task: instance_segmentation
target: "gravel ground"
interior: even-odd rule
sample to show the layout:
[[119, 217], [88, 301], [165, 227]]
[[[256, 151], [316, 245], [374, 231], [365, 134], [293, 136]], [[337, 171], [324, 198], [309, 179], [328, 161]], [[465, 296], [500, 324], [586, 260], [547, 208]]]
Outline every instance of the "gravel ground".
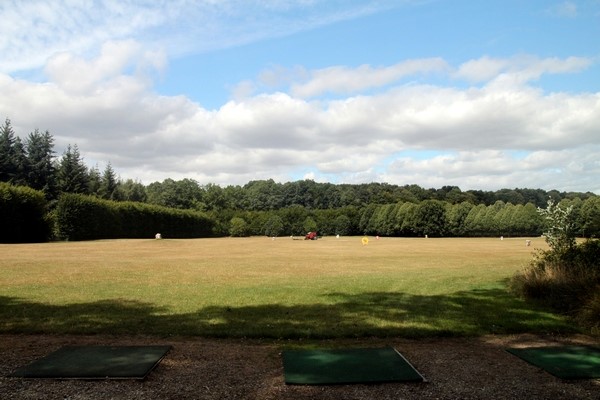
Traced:
[[[281, 349], [303, 345], [303, 341], [271, 341], [219, 339], [98, 336], [0, 335], [0, 398], [5, 399], [208, 399], [395, 399], [595, 399], [600, 399], [600, 380], [563, 381], [519, 359], [505, 351], [505, 347], [549, 346], [561, 344], [587, 344], [600, 345], [600, 339], [583, 336], [556, 337], [524, 334], [519, 335], [472, 338], [412, 340], [394, 338], [326, 341], [310, 341], [311, 345], [326, 348], [343, 346], [352, 347], [377, 347], [391, 345], [403, 354], [428, 381], [427, 383], [323, 386], [289, 386], [284, 383]], [[84, 380], [48, 380], [12, 378], [7, 376], [17, 369], [66, 345], [122, 345], [169, 344], [174, 347], [145, 381], [117, 380], [88, 381]]]

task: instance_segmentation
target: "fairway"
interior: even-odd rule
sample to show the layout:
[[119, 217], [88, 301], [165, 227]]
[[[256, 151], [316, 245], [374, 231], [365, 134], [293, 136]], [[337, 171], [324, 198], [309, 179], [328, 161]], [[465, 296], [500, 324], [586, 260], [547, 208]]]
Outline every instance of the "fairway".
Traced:
[[528, 304], [507, 292], [506, 281], [529, 262], [535, 248], [547, 248], [542, 238], [533, 238], [531, 247], [526, 247], [524, 238], [450, 239], [392, 238], [370, 239], [368, 245], [363, 245], [360, 237], [329, 237], [313, 241], [255, 237], [182, 240], [126, 240], [7, 245], [0, 245], [0, 333], [113, 333], [234, 337], [332, 337], [397, 336], [409, 337], [471, 335], [498, 333], [571, 331], [570, 324], [561, 317]]

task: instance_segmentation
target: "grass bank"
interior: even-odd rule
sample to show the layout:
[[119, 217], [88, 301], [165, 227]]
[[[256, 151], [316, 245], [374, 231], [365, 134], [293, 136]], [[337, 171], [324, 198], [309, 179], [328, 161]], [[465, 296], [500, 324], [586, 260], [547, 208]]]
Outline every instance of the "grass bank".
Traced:
[[525, 239], [439, 239], [371, 238], [368, 245], [362, 245], [360, 237], [332, 238], [310, 241], [256, 237], [185, 240], [126, 240], [10, 245], [0, 245], [0, 333], [107, 333], [236, 337], [312, 337], [400, 336], [409, 337], [479, 335], [491, 333], [544, 332], [571, 332], [574, 328], [564, 318], [519, 299], [506, 290], [507, 279], [529, 262], [535, 247], [546, 248], [543, 239], [534, 239], [531, 247], [525, 247]]

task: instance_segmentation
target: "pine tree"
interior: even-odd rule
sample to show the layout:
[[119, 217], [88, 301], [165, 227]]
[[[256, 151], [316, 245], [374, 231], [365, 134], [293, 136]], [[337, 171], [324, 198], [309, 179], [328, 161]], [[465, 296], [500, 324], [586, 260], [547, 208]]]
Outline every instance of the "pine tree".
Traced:
[[116, 175], [109, 161], [102, 175], [101, 180], [99, 191], [100, 197], [109, 200], [121, 200], [118, 190], [119, 183], [116, 176]]
[[30, 133], [26, 141], [27, 155], [29, 167], [28, 180], [28, 185], [34, 189], [40, 190], [45, 192], [47, 198], [55, 198], [56, 194], [55, 173], [55, 166], [53, 161], [54, 153], [53, 147], [54, 143], [53, 138], [47, 129], [43, 134], [36, 129], [34, 132]]
[[76, 193], [88, 193], [88, 183], [89, 179], [87, 173], [87, 169], [80, 155], [77, 145], [72, 146], [68, 145], [67, 149], [58, 163], [57, 170], [57, 179], [58, 187], [61, 192]]
[[13, 182], [15, 185], [28, 186], [29, 163], [25, 146], [22, 141], [20, 137], [16, 137], [15, 142], [13, 147], [14, 151], [13, 151], [15, 167], [16, 167], [15, 176]]
[[7, 118], [4, 124], [0, 129], [0, 181], [5, 182], [12, 182], [16, 174], [16, 169], [14, 153], [15, 136], [9, 119]]
[[98, 196], [100, 195], [101, 179], [102, 181], [101, 175], [99, 171], [98, 166], [93, 166], [95, 167], [90, 168], [87, 174], [88, 176], [88, 188], [87, 193]]

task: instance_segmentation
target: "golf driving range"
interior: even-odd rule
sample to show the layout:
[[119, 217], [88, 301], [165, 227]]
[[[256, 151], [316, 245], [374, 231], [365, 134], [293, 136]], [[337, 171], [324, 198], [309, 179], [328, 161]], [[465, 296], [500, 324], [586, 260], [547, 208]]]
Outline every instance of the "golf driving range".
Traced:
[[[3, 368], [0, 388], [22, 378], [74, 379], [92, 390], [90, 379], [145, 379], [146, 388], [176, 370], [203, 388], [227, 382], [229, 389], [266, 384], [263, 379], [271, 379], [269, 395], [243, 398], [278, 398], [274, 386], [283, 385], [289, 393], [313, 393], [311, 387], [332, 386], [330, 394], [342, 387], [359, 384], [366, 394], [383, 391], [380, 386], [391, 386], [391, 394], [414, 392], [423, 395], [445, 379], [436, 368], [450, 372], [484, 357], [499, 360], [497, 366], [486, 364], [499, 375], [493, 379], [515, 379], [514, 371], [548, 371], [546, 379], [554, 379], [551, 371], [525, 358], [523, 349], [541, 347], [530, 335], [575, 337], [579, 330], [564, 317], [516, 297], [507, 290], [507, 280], [528, 263], [535, 248], [546, 248], [542, 238], [430, 239], [372, 238], [364, 245], [359, 237], [327, 237], [312, 241], [257, 237], [186, 240], [154, 239], [0, 245], [0, 336], [15, 341], [21, 334], [23, 344], [5, 352], [14, 360]], [[594, 391], [598, 368], [597, 343], [589, 342], [563, 347], [560, 369], [574, 361], [583, 368], [583, 375], [567, 379], [584, 379], [581, 399]], [[220, 398], [230, 392], [221, 387], [215, 394], [188, 398]], [[37, 352], [19, 361], [18, 354], [34, 347]], [[34, 345], [28, 340], [43, 341], [50, 337], [52, 346]], [[552, 360], [537, 349], [537, 359]], [[502, 337], [499, 343], [491, 344], [488, 337]], [[235, 388], [231, 381], [246, 376]], [[556, 343], [544, 343], [543, 348], [558, 347]], [[481, 351], [469, 350], [468, 341]], [[513, 373], [501, 365], [515, 366]], [[229, 368], [238, 371], [233, 379]], [[577, 350], [584, 358], [569, 352]], [[247, 381], [250, 374], [257, 382]]]
[[364, 246], [360, 237], [329, 237], [313, 241], [257, 237], [186, 240], [128, 240], [54, 243], [23, 245], [0, 245], [0, 332], [11, 333], [94, 334], [103, 333], [275, 338], [322, 338], [383, 336], [406, 337], [456, 336], [519, 332], [570, 332], [572, 325], [559, 316], [519, 299], [507, 291], [506, 281], [531, 259], [534, 248], [547, 246], [542, 238], [533, 239], [533, 245], [527, 248], [525, 239], [427, 239], [373, 238]]

